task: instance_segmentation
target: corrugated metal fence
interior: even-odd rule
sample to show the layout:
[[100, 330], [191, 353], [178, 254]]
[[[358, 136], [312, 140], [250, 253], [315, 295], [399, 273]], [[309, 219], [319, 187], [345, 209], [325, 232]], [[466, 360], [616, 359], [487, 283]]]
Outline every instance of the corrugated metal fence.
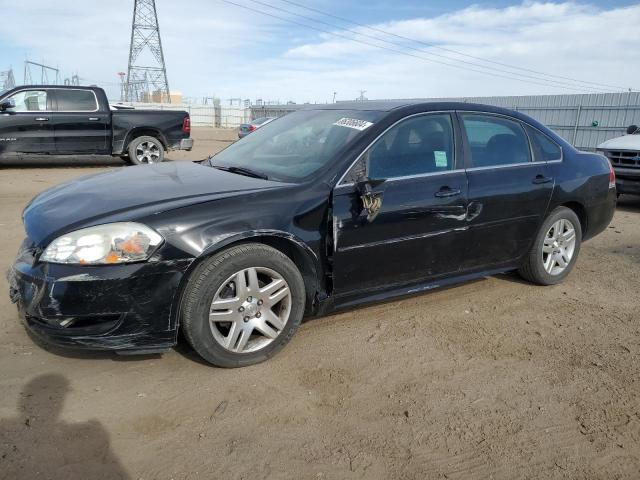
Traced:
[[598, 145], [606, 140], [623, 135], [629, 125], [640, 123], [640, 92], [627, 92], [621, 93], [541, 96], [503, 97], [481, 97], [458, 99], [463, 101], [488, 104], [513, 109], [530, 116], [551, 128], [566, 140], [578, 148], [585, 150], [594, 150]]
[[[624, 134], [630, 124], [640, 124], [640, 92], [627, 92], [622, 93], [566, 95], [515, 96], [495, 97], [437, 98], [422, 99], [426, 101], [459, 101], [488, 104], [513, 109], [529, 115], [551, 128], [568, 141], [580, 149], [593, 150], [604, 141]], [[193, 126], [207, 126], [227, 128], [235, 128], [251, 119], [264, 116], [280, 116], [308, 105], [284, 105], [254, 106], [250, 107], [211, 105], [134, 103], [135, 108], [144, 109], [184, 110], [189, 111]]]
[[[487, 104], [517, 110], [532, 117], [551, 128], [577, 148], [585, 150], [593, 150], [601, 143], [608, 139], [623, 135], [629, 125], [640, 124], [640, 92], [626, 92], [624, 93], [560, 95], [446, 98], [428, 98], [423, 101], [460, 101]], [[252, 107], [252, 117], [265, 116], [280, 116], [301, 107], [283, 105], [281, 106]]]

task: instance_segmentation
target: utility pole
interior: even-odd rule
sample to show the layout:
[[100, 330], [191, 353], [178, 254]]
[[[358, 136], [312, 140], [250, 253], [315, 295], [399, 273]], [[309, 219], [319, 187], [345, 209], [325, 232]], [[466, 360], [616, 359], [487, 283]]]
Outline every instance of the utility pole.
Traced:
[[126, 72], [118, 72], [118, 74], [117, 74], [120, 78], [120, 101], [123, 102], [126, 100], [126, 85], [125, 80], [126, 76]]
[[334, 91], [333, 94], [333, 98], [332, 103], [335, 103], [336, 102], [336, 98], [337, 92]]
[[[170, 102], [170, 95], [157, 15], [155, 0], [135, 0], [132, 24], [130, 49], [125, 97], [127, 101], [143, 101], [142, 95], [145, 91], [149, 92], [151, 88], [160, 94], [160, 101]], [[139, 57], [143, 51], [150, 52], [149, 59]]]

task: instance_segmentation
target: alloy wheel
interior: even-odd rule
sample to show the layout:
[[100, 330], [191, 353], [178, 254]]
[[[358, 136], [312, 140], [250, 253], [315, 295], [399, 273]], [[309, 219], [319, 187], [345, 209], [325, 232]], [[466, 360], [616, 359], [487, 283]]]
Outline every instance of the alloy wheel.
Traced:
[[160, 148], [157, 144], [148, 141], [144, 141], [139, 144], [136, 148], [136, 154], [137, 160], [141, 163], [147, 163], [149, 164], [156, 163], [160, 157]]
[[568, 267], [574, 254], [576, 245], [576, 235], [575, 228], [572, 222], [567, 219], [558, 219], [549, 229], [545, 237], [542, 248], [542, 260], [545, 271], [551, 275], [559, 275]]
[[226, 350], [236, 353], [249, 353], [262, 349], [274, 341], [283, 331], [288, 321], [291, 310], [291, 294], [289, 286], [284, 278], [274, 270], [264, 267], [251, 267], [235, 273], [225, 280], [214, 296], [209, 313], [209, 324], [214, 338]]

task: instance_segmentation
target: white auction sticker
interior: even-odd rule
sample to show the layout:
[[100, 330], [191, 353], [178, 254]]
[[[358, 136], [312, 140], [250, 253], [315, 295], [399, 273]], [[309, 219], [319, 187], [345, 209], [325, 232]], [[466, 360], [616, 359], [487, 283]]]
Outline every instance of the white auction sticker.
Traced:
[[333, 125], [346, 127], [351, 128], [362, 131], [368, 128], [374, 124], [367, 121], [357, 119], [345, 118], [341, 118], [340, 120], [336, 121]]

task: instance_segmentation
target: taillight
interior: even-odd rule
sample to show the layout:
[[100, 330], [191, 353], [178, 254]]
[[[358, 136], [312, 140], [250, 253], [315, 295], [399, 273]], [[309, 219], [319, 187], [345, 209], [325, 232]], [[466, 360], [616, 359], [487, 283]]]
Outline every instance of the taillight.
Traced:
[[249, 131], [251, 132], [256, 130], [258, 128], [254, 125], [249, 125], [248, 130]]
[[616, 187], [616, 183], [615, 172], [610, 161], [609, 162], [609, 188], [611, 189]]
[[190, 117], [188, 116], [183, 119], [182, 130], [184, 133], [189, 134], [190, 134]]

